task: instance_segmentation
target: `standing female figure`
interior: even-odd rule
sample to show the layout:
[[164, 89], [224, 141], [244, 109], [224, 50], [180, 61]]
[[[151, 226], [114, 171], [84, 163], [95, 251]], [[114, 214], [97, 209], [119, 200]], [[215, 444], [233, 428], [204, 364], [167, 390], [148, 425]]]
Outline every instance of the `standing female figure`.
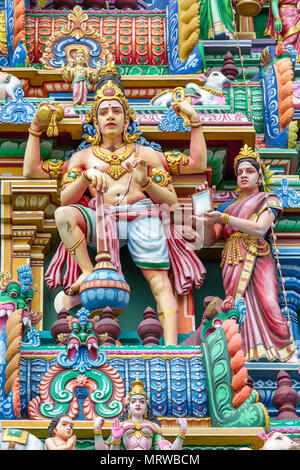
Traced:
[[246, 307], [246, 312], [241, 328], [243, 347], [247, 361], [263, 358], [270, 360], [275, 360], [296, 362], [295, 345], [291, 341], [288, 325], [281, 312], [278, 301], [278, 288], [276, 271], [270, 245], [267, 240], [271, 227], [282, 214], [282, 205], [277, 195], [260, 191], [260, 186], [264, 180], [264, 169], [258, 161], [259, 155], [246, 145], [234, 160], [234, 168], [240, 192], [240, 197], [220, 206], [218, 211], [206, 212], [204, 219], [204, 244], [208, 246], [212, 245], [223, 235], [226, 242], [223, 250], [221, 263], [223, 282], [226, 296], [231, 296], [235, 299], [243, 299]]
[[270, 0], [269, 17], [267, 27], [263, 35], [269, 36], [283, 42], [286, 45], [292, 45], [297, 54], [297, 61], [300, 61], [300, 0]]

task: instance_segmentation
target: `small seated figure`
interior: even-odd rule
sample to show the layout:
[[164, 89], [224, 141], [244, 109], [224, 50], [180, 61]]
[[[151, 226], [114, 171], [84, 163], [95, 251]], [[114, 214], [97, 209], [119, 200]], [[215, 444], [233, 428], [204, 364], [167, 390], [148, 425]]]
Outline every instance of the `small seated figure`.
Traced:
[[46, 439], [45, 443], [47, 450], [75, 450], [76, 439], [76, 435], [73, 435], [73, 426], [74, 426], [72, 418], [66, 414], [62, 414], [53, 418], [48, 428], [48, 430], [50, 437]]
[[117, 419], [112, 423], [111, 434], [108, 440], [104, 442], [101, 430], [104, 423], [104, 418], [97, 418], [95, 421], [94, 431], [95, 435], [95, 450], [181, 450], [187, 428], [187, 422], [185, 418], [178, 418], [179, 432], [174, 442], [172, 443], [164, 439], [162, 435], [159, 423], [154, 416], [152, 416], [143, 382], [137, 380], [131, 384], [131, 390], [128, 396], [126, 404], [126, 409], [121, 421]]
[[71, 56], [73, 57], [73, 64], [68, 64], [67, 66], [63, 66], [61, 70], [63, 80], [66, 82], [72, 81], [73, 99], [73, 105], [85, 105], [86, 101], [87, 101], [88, 93], [91, 88], [91, 82], [96, 82], [98, 78], [98, 69], [92, 69], [86, 66], [86, 53], [83, 48], [79, 48], [71, 52]]

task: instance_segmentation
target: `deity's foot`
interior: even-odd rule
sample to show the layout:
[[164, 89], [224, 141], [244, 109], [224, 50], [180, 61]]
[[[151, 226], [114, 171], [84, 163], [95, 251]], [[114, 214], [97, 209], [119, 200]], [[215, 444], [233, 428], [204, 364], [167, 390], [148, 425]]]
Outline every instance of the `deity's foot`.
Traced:
[[80, 287], [81, 285], [89, 274], [91, 273], [89, 272], [83, 272], [79, 277], [76, 282], [72, 284], [69, 290], [68, 295], [75, 295], [79, 293]]

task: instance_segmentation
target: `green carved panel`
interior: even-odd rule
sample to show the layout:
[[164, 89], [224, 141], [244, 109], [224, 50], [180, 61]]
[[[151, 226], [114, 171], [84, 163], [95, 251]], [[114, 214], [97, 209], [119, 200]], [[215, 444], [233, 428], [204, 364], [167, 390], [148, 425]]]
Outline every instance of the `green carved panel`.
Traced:
[[266, 426], [267, 422], [267, 417], [265, 408], [261, 403], [257, 403], [258, 397], [257, 392], [253, 391], [249, 398], [237, 409], [233, 408], [232, 403], [232, 391], [231, 386], [232, 374], [230, 364], [230, 358], [227, 347], [227, 342], [224, 330], [219, 327], [215, 332], [208, 336], [207, 341], [201, 345], [206, 370], [207, 384], [207, 390], [209, 405], [209, 415], [213, 426], [220, 427], [247, 427]]

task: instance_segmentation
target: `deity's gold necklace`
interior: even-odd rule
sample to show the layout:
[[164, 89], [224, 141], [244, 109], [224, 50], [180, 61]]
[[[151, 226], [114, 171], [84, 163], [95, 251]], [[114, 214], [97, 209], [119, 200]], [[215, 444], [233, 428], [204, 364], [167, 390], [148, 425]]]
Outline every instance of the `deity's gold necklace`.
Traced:
[[108, 169], [105, 171], [115, 180], [117, 180], [127, 172], [126, 168], [125, 168], [120, 164], [123, 162], [132, 154], [133, 150], [133, 144], [131, 143], [126, 145], [125, 151], [118, 153], [110, 152], [110, 154], [104, 153], [98, 145], [92, 145], [92, 150], [95, 156], [109, 165]]

